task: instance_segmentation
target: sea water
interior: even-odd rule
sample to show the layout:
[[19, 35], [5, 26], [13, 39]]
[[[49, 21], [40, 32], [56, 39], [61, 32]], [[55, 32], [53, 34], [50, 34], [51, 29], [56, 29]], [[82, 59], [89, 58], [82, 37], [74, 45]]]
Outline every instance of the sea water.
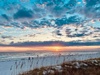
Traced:
[[43, 51], [35, 51], [31, 52], [1, 52], [0, 55], [0, 61], [13, 60], [25, 58], [31, 57], [35, 57], [34, 58], [38, 56], [39, 57], [44, 57], [51, 56], [64, 55], [81, 55], [94, 54], [99, 54], [100, 52], [100, 51], [77, 51], [73, 52], [63, 51], [57, 52]]

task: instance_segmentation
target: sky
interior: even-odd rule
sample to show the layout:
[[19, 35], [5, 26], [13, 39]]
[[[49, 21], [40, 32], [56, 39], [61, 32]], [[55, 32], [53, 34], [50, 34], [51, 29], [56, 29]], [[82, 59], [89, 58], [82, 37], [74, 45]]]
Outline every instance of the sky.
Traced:
[[10, 46], [14, 47], [15, 46], [25, 46], [48, 45], [57, 44], [58, 46], [58, 43], [67, 46], [85, 46], [83, 45], [90, 46], [99, 46], [100, 44], [100, 0], [0, 0], [0, 47]]

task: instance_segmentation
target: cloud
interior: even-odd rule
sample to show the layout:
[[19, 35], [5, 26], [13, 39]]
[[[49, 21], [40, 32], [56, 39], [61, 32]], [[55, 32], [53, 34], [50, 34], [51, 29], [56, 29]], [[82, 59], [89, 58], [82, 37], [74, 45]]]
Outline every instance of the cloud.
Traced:
[[61, 35], [60, 30], [58, 30], [54, 33], [57, 34], [55, 35], [62, 36], [62, 33]]
[[85, 13], [86, 17], [93, 18], [100, 18], [100, 0], [91, 0], [93, 1], [89, 0], [85, 0], [86, 4], [83, 10], [84, 10], [84, 15]]
[[67, 21], [69, 23], [80, 23], [82, 20], [82, 18], [76, 15], [72, 16], [70, 16]]
[[8, 45], [0, 44], [0, 46], [21, 46], [19, 47], [24, 46], [49, 46], [56, 45], [69, 46], [95, 46], [100, 45], [100, 42], [80, 42], [74, 41], [68, 42], [56, 41], [52, 41], [38, 42], [33, 42], [29, 41], [31, 42], [28, 41], [26, 42], [22, 42], [14, 43], [12, 42]]
[[5, 14], [0, 15], [4, 18], [5, 18], [8, 22], [10, 18]]
[[69, 2], [63, 6], [68, 9], [76, 8], [75, 7], [77, 3], [77, 1], [75, 0], [71, 1], [73, 0], [69, 0]]
[[89, 9], [90, 6], [90, 8], [96, 5], [96, 4], [100, 4], [100, 0], [91, 0], [93, 1], [89, 0], [85, 0], [86, 4], [86, 5]]
[[[6, 10], [3, 8], [1, 8], [5, 11], [3, 12], [2, 13], [2, 17], [7, 20], [9, 20], [9, 16], [8, 16], [9, 14], [11, 18], [10, 19], [9, 24], [11, 24], [13, 26], [15, 26], [19, 28], [24, 28], [26, 26], [32, 28], [41, 27], [39, 26], [48, 25], [50, 26], [51, 25], [50, 20], [54, 19], [57, 26], [61, 26], [65, 24], [84, 24], [84, 21], [88, 21], [86, 20], [91, 18], [93, 19], [100, 18], [100, 4], [99, 6], [100, 0], [92, 0], [94, 1], [89, 0], [85, 0], [86, 4], [85, 3], [81, 3], [80, 7], [78, 4], [78, 1], [76, 0], [72, 0], [74, 1], [70, 0], [66, 1], [67, 0], [35, 0], [32, 4], [31, 2], [33, 1], [31, 1], [27, 3], [29, 5], [26, 5], [21, 2], [20, 1], [20, 5], [19, 3], [15, 1], [16, 6], [13, 7], [13, 6], [14, 4], [12, 2], [8, 3], [7, 7], [9, 8], [13, 8], [12, 10], [10, 9], [11, 10]], [[17, 18], [18, 23], [22, 24], [21, 27], [17, 25], [12, 24], [12, 21], [16, 20]], [[27, 25], [25, 24], [24, 26], [23, 22], [26, 22], [26, 18], [29, 24]], [[9, 23], [7, 22], [6, 22], [5, 25]], [[42, 20], [44, 18], [47, 20]], [[5, 21], [2, 20], [4, 24]], [[84, 20], [83, 16], [84, 17], [86, 18]], [[12, 3], [13, 5], [9, 5]], [[52, 17], [49, 16], [52, 15]], [[2, 11], [1, 9], [0, 11]], [[10, 13], [11, 11], [11, 15]], [[83, 17], [81, 17], [82, 15]], [[75, 15], [76, 14], [78, 15]]]
[[70, 35], [70, 34], [66, 36], [71, 37], [82, 37], [86, 35], [84, 34], [78, 34]]
[[1, 36], [1, 38], [6, 39], [8, 38], [9, 39], [13, 37], [11, 36]]
[[[76, 42], [74, 40], [86, 41], [86, 45], [88, 40], [91, 41], [99, 41], [99, 36], [100, 29], [95, 29], [100, 27], [96, 24], [98, 23], [99, 25], [100, 19], [100, 0], [83, 0], [86, 2], [82, 3], [82, 0], [45, 0], [33, 0], [35, 1], [29, 0], [31, 1], [26, 3], [26, 0], [24, 3], [20, 1], [21, 2], [16, 1], [18, 2], [12, 3], [11, 1], [7, 2], [7, 6], [6, 4], [4, 7], [2, 3], [2, 8], [0, 5], [0, 27], [1, 25], [4, 29], [3, 30], [5, 31], [4, 33], [0, 33], [1, 35], [1, 37], [0, 38], [6, 40], [5, 42], [7, 43], [9, 41], [10, 43], [13, 39], [10, 37], [14, 36], [18, 36], [16, 35], [20, 36], [15, 38], [14, 37], [14, 42], [19, 42], [18, 44], [22, 42], [26, 44], [25, 45], [31, 44], [32, 43], [27, 43], [30, 41], [34, 42], [34, 38], [36, 39], [35, 41], [39, 40], [40, 41], [48, 40], [49, 39], [50, 41], [54, 40], [58, 41], [58, 40], [62, 41], [61, 40], [68, 42], [67, 41], [73, 41]], [[48, 28], [40, 32], [41, 28], [52, 27], [56, 29], [51, 32], [50, 32], [52, 29], [49, 30]], [[48, 38], [50, 34], [50, 38], [46, 39], [41, 39], [40, 36], [43, 36], [44, 38], [44, 35], [47, 35]], [[23, 32], [27, 30], [28, 27], [31, 31], [29, 32]], [[28, 39], [22, 36], [27, 35], [28, 35], [27, 37], [32, 39]], [[92, 27], [95, 21], [95, 24], [96, 28], [92, 28]], [[16, 30], [16, 32], [14, 34], [12, 30]], [[8, 33], [11, 35], [11, 36], [5, 36], [6, 34], [8, 35]], [[54, 35], [58, 37], [54, 37], [52, 33], [54, 32]], [[20, 37], [23, 40], [19, 40]], [[63, 30], [62, 28], [64, 27], [65, 29]], [[0, 29], [1, 29], [0, 31], [2, 31], [2, 29], [1, 27]], [[25, 43], [24, 41], [29, 41], [27, 42]], [[74, 44], [71, 42], [72, 46]], [[91, 27], [88, 26], [91, 24]], [[18, 28], [18, 33], [17, 31], [16, 28], [17, 30]], [[20, 35], [18, 34], [19, 32], [20, 34]], [[13, 33], [13, 34], [10, 34], [11, 33]], [[35, 35], [32, 34], [34, 33]], [[14, 2], [14, 0], [12, 1]], [[12, 44], [14, 44], [13, 42]], [[19, 30], [20, 29], [22, 30]], [[58, 38], [59, 37], [61, 38]]]
[[32, 10], [28, 10], [23, 8], [24, 9], [20, 9], [13, 15], [14, 19], [27, 18], [32, 18], [33, 16], [33, 11]]

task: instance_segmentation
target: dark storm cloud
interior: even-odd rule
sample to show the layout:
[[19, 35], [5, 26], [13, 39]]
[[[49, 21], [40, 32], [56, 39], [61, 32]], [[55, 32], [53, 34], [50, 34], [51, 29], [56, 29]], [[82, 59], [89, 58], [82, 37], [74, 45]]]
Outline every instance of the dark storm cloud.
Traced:
[[19, 47], [24, 46], [24, 47], [27, 46], [50, 46], [55, 44], [56, 45], [60, 45], [58, 44], [65, 46], [93, 46], [97, 45], [95, 46], [100, 45], [100, 41], [96, 42], [80, 42], [74, 41], [68, 42], [56, 41], [52, 41], [38, 42], [30, 42], [29, 41], [25, 42], [21, 43], [22, 42], [16, 43], [12, 43], [12, 42], [8, 45], [6, 45], [0, 44], [0, 46], [21, 46]]
[[32, 18], [33, 16], [33, 12], [30, 10], [24, 9], [20, 9], [13, 15], [14, 19], [27, 18]]

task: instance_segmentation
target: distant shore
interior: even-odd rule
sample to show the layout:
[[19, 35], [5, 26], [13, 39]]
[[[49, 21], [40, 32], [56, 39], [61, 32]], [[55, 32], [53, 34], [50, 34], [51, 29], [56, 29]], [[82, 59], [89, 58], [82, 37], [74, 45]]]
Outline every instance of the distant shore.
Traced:
[[31, 70], [27, 72], [25, 72], [21, 74], [18, 75], [99, 75], [100, 73], [100, 58], [95, 58], [93, 59], [89, 59], [81, 61], [75, 61], [65, 62], [61, 64], [53, 66], [50, 66], [38, 68]]

